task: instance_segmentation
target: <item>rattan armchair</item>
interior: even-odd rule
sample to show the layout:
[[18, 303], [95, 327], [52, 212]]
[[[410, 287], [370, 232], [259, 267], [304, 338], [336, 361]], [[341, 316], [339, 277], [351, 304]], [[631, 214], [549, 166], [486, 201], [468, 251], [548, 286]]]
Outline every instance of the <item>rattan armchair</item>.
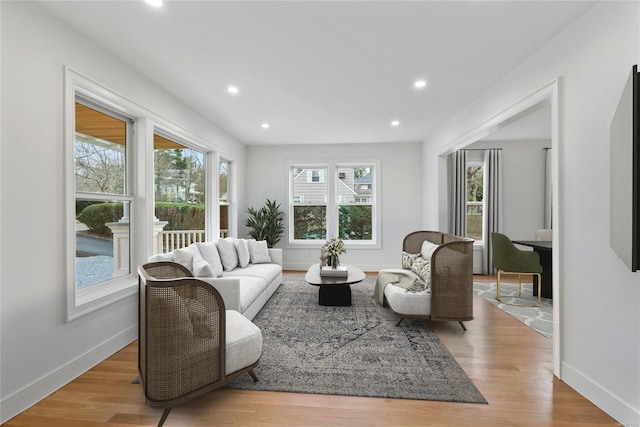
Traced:
[[[465, 331], [464, 321], [474, 320], [473, 311], [473, 240], [468, 238], [453, 235], [436, 231], [415, 231], [404, 237], [402, 251], [413, 254], [420, 253], [423, 242], [427, 241], [439, 245], [431, 256], [431, 287], [430, 294], [425, 296], [425, 301], [429, 301], [430, 313], [419, 313], [413, 312], [409, 313], [402, 308], [402, 304], [393, 304], [387, 297], [386, 301], [392, 311], [400, 318], [398, 325], [402, 322], [403, 318], [410, 318], [447, 321], [457, 321]], [[402, 295], [405, 300], [413, 297], [410, 292]]]
[[262, 336], [259, 328], [236, 311], [225, 309], [224, 301], [218, 291], [207, 283], [191, 277], [191, 272], [181, 265], [171, 262], [155, 262], [138, 267], [139, 286], [139, 370], [147, 404], [152, 407], [165, 408], [158, 425], [162, 426], [173, 406], [179, 405], [224, 385], [228, 380], [247, 372], [257, 382], [253, 369], [257, 366], [262, 348]]

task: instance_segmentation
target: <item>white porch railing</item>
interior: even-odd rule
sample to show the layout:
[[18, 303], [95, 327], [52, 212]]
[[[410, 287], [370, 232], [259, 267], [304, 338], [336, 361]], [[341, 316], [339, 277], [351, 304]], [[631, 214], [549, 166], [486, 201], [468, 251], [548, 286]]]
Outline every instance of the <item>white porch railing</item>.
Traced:
[[171, 230], [169, 231], [162, 231], [158, 233], [158, 252], [163, 253], [186, 247], [195, 242], [205, 242], [205, 230]]
[[[197, 242], [205, 242], [205, 230], [171, 230], [169, 231], [159, 231], [157, 238], [157, 247], [159, 253], [164, 253], [189, 246], [191, 244]], [[220, 230], [220, 237], [223, 238], [228, 236], [228, 230]]]

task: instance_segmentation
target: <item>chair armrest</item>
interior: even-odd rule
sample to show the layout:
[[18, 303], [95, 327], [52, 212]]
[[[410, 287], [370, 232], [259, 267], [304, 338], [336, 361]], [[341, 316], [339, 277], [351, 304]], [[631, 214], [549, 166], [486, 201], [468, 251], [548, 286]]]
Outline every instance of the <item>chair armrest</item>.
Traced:
[[242, 313], [240, 299], [240, 285], [239, 287], [240, 280], [237, 278], [215, 278], [201, 277], [197, 279], [205, 282], [215, 288], [222, 296], [226, 310], [235, 310]]
[[281, 266], [283, 265], [283, 252], [281, 248], [269, 248], [268, 250], [272, 262]]

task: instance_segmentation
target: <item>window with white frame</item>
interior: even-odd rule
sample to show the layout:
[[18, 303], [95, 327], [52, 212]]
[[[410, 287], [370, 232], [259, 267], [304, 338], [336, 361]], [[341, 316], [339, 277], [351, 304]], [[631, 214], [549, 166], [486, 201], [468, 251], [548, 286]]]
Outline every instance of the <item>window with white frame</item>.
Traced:
[[483, 239], [483, 210], [484, 202], [483, 194], [484, 166], [483, 162], [477, 161], [468, 161], [466, 171], [466, 181], [467, 198], [466, 207], [467, 237], [471, 238], [480, 243]]
[[205, 241], [206, 232], [206, 197], [207, 191], [206, 154], [200, 150], [188, 147], [186, 142], [177, 142], [179, 138], [157, 130], [153, 134], [154, 146], [154, 212], [157, 219], [163, 223], [154, 246], [154, 253], [164, 253], [188, 246], [192, 243]]
[[228, 160], [221, 159], [219, 163], [219, 221], [220, 237], [224, 238], [229, 235], [229, 214], [231, 202], [230, 180], [231, 164]]
[[345, 163], [307, 164], [300, 162], [290, 162], [289, 167], [290, 187], [289, 244], [316, 243], [320, 244], [326, 240], [328, 236], [337, 236], [346, 241], [347, 245], [366, 246], [377, 245], [379, 232], [377, 194], [377, 162], [350, 164]]
[[[154, 218], [155, 210], [154, 199], [168, 199], [167, 203], [191, 207], [202, 205], [217, 209], [217, 200], [210, 197], [216, 186], [206, 185], [208, 178], [216, 174], [216, 166], [209, 159], [218, 158], [217, 154], [206, 149], [210, 144], [178, 126], [99, 84], [65, 67], [64, 119], [65, 163], [65, 219], [67, 288], [66, 299], [66, 320], [71, 321], [137, 293], [137, 267], [158, 249], [150, 245], [158, 232], [157, 225], [163, 221]], [[216, 226], [211, 216], [203, 214], [204, 224], [187, 227], [210, 230]]]

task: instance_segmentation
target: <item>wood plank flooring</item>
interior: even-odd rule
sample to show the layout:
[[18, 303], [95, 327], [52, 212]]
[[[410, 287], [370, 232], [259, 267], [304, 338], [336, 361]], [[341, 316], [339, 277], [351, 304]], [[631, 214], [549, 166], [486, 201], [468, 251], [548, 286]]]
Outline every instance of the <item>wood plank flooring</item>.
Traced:
[[[552, 375], [552, 340], [545, 338], [479, 297], [474, 296], [474, 320], [466, 323], [468, 329], [465, 333], [456, 322], [429, 322], [431, 326], [489, 403], [488, 405], [302, 394], [219, 389], [184, 405], [174, 408], [164, 426], [369, 426], [373, 427], [424, 426], [615, 426], [614, 420]], [[48, 426], [52, 427], [107, 426], [155, 426], [163, 410], [145, 406], [141, 386], [130, 383], [137, 375], [137, 342], [134, 342], [42, 401], [3, 425], [10, 426]], [[476, 276], [474, 280], [495, 281], [492, 276]]]

